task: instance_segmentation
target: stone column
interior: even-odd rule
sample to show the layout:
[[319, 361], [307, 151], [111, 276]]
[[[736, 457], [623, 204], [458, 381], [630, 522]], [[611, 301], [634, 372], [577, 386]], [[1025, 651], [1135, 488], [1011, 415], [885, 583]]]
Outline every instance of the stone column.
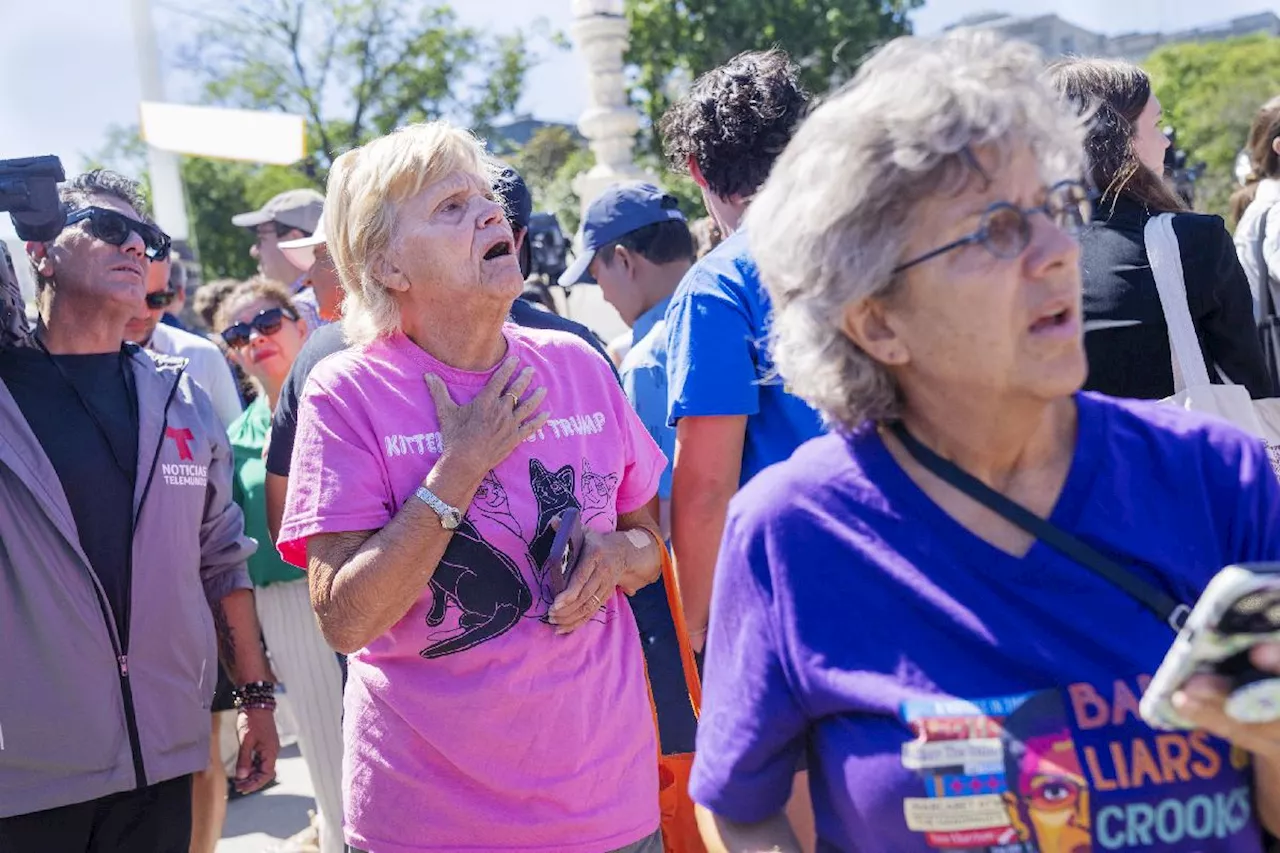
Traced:
[[610, 185], [620, 181], [652, 178], [641, 171], [633, 161], [634, 137], [640, 126], [640, 115], [629, 104], [623, 70], [623, 56], [628, 45], [629, 25], [624, 14], [623, 0], [571, 0], [574, 19], [570, 32], [587, 65], [588, 105], [578, 122], [579, 129], [588, 140], [597, 162], [593, 168], [576, 179], [573, 185], [584, 206]]

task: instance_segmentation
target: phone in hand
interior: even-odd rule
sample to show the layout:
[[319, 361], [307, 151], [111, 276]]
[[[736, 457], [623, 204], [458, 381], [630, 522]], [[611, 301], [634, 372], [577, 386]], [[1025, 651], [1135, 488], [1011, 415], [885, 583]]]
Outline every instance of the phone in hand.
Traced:
[[1249, 660], [1249, 651], [1258, 644], [1280, 641], [1280, 562], [1227, 566], [1213, 578], [1198, 601], [1140, 701], [1140, 714], [1150, 726], [1160, 729], [1191, 729], [1195, 726], [1179, 716], [1172, 705], [1172, 697], [1194, 673], [1211, 673], [1231, 678], [1232, 690], [1225, 704], [1226, 714], [1243, 723], [1260, 723], [1280, 720], [1280, 677], [1256, 669]]
[[568, 586], [576, 569], [582, 553], [585, 531], [581, 521], [580, 510], [571, 507], [560, 515], [558, 529], [547, 559], [543, 566], [544, 574], [547, 578], [553, 597], [558, 597]]

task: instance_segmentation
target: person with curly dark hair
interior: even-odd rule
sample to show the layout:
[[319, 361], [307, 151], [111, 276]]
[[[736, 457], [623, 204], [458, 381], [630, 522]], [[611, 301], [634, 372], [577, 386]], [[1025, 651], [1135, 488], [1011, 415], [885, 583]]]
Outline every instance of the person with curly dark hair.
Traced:
[[780, 50], [744, 53], [698, 78], [687, 96], [671, 107], [661, 120], [664, 148], [674, 169], [689, 173], [701, 189], [704, 201], [725, 239], [690, 270], [678, 288], [667, 311], [669, 421], [678, 431], [672, 483], [672, 537], [684, 607], [695, 647], [700, 649], [706, 629], [712, 578], [729, 498], [761, 469], [789, 457], [797, 446], [822, 431], [819, 418], [809, 406], [788, 392], [777, 377], [765, 345], [770, 304], [738, 223], [807, 109], [810, 97], [799, 81], [799, 68]]
[[674, 170], [689, 174], [701, 189], [704, 202], [723, 234], [735, 232], [751, 197], [764, 182], [775, 160], [789, 141], [793, 131], [809, 107], [810, 96], [799, 81], [799, 67], [781, 50], [743, 52], [727, 63], [699, 77], [688, 95], [665, 112], [660, 123], [665, 152]]
[[[692, 176], [725, 240], [685, 274], [665, 314], [667, 333], [668, 421], [677, 430], [671, 489], [671, 533], [678, 583], [693, 645], [700, 652], [706, 635], [713, 577], [730, 500], [744, 483], [768, 466], [788, 458], [798, 446], [824, 431], [818, 413], [782, 385], [766, 343], [772, 308], [740, 224], [748, 206], [806, 113], [810, 98], [800, 82], [798, 68], [783, 51], [746, 52], [697, 79], [688, 95], [665, 114], [660, 125], [671, 166]], [[812, 810], [807, 797], [807, 774], [796, 776], [796, 795], [786, 812], [802, 841], [812, 841]]]

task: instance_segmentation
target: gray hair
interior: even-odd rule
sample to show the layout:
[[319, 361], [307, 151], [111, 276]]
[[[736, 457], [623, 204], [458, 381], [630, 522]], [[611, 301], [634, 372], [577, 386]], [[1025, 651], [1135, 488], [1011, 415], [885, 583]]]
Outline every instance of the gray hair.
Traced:
[[814, 111], [787, 147], [746, 215], [751, 250], [774, 303], [771, 347], [778, 369], [793, 391], [821, 411], [828, 422], [850, 430], [869, 419], [890, 419], [901, 411], [898, 387], [887, 369], [859, 348], [842, 330], [843, 314], [850, 304], [889, 293], [899, 278], [893, 274], [912, 229], [911, 212], [930, 195], [962, 193], [974, 175], [973, 149], [993, 149], [1003, 158], [1023, 144], [1031, 149], [1048, 184], [1083, 174], [1082, 127], [1042, 78], [1042, 59], [1034, 47], [983, 31], [957, 30], [936, 39], [905, 37], [894, 40], [870, 58], [851, 82]]

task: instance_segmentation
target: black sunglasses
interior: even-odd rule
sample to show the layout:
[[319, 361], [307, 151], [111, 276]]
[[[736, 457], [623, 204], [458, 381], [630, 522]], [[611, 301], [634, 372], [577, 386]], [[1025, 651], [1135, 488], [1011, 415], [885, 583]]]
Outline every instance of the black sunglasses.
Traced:
[[250, 343], [252, 332], [256, 330], [260, 335], [269, 336], [279, 333], [285, 317], [297, 321], [298, 315], [292, 310], [279, 307], [264, 310], [247, 323], [237, 323], [223, 330], [220, 335], [230, 349], [243, 348]]
[[1043, 211], [1059, 228], [1076, 235], [1092, 220], [1092, 201], [1086, 188], [1080, 181], [1061, 181], [1049, 189], [1044, 204], [1024, 209], [1008, 202], [997, 202], [986, 209], [982, 215], [978, 229], [966, 236], [898, 265], [892, 272], [896, 274], [963, 246], [979, 244], [997, 258], [1012, 259], [1022, 254], [1030, 243], [1031, 237], [1030, 215]]
[[171, 245], [170, 237], [157, 227], [128, 217], [116, 211], [98, 207], [88, 207], [67, 213], [66, 225], [70, 225], [88, 219], [90, 232], [94, 237], [116, 246], [121, 246], [128, 240], [130, 233], [137, 233], [146, 246], [145, 253], [150, 260], [161, 261], [168, 258]]
[[159, 310], [167, 308], [171, 305], [176, 298], [177, 292], [173, 290], [167, 290], [149, 293], [145, 294], [145, 301], [148, 308], [152, 310]]

